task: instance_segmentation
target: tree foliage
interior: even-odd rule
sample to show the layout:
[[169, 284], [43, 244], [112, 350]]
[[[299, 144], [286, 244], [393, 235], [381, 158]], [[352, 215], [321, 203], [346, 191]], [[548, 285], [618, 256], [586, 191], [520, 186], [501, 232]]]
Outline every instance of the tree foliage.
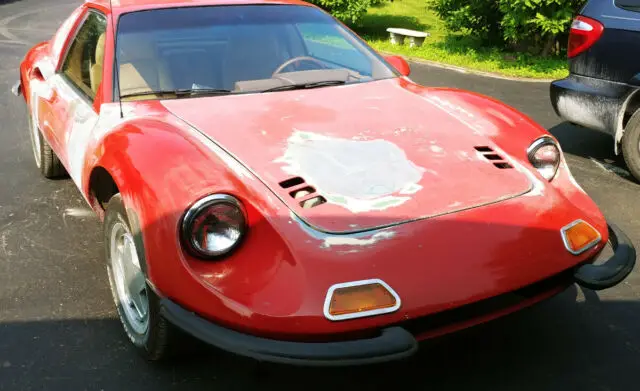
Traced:
[[502, 42], [502, 29], [500, 23], [502, 15], [498, 6], [498, 0], [428, 0], [430, 6], [443, 21], [449, 31], [457, 31], [474, 36], [486, 43], [496, 44]]
[[321, 7], [337, 18], [345, 22], [354, 23], [358, 21], [366, 12], [369, 7], [374, 3], [380, 3], [380, 0], [306, 0]]
[[522, 51], [526, 51], [545, 56], [563, 49], [566, 45], [567, 32], [574, 16], [584, 4], [586, 0], [427, 0], [432, 8], [444, 21], [450, 31], [457, 31], [475, 36], [486, 44], [494, 44], [499, 43]]

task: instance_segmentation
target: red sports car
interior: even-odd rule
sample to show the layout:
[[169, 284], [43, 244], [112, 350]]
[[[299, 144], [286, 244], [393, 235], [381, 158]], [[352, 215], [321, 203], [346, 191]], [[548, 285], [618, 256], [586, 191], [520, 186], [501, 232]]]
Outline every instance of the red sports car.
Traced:
[[[572, 177], [556, 139], [524, 115], [494, 99], [461, 90], [423, 87], [409, 80], [409, 66], [401, 57], [381, 57], [346, 27], [317, 7], [295, 0], [113, 0], [89, 0], [76, 9], [51, 40], [32, 47], [22, 63], [14, 93], [24, 96], [28, 109], [35, 162], [46, 178], [69, 175], [103, 222], [107, 272], [118, 312], [129, 339], [151, 360], [164, 357], [180, 329], [216, 347], [260, 360], [305, 364], [362, 364], [406, 357], [417, 351], [418, 341], [484, 322], [548, 298], [575, 282], [592, 289], [605, 289], [620, 283], [634, 268], [636, 253], [629, 239], [605, 217]], [[607, 244], [614, 250], [611, 258], [599, 259]]]

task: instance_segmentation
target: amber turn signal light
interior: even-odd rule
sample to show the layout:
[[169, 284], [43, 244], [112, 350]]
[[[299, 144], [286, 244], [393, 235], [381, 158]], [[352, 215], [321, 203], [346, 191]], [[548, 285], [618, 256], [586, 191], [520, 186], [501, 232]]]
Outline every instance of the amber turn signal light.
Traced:
[[327, 295], [325, 306], [325, 315], [328, 319], [335, 320], [351, 319], [355, 318], [382, 314], [392, 312], [398, 309], [400, 305], [400, 300], [398, 296], [387, 284], [380, 280], [366, 280], [334, 285], [331, 287]]
[[597, 230], [583, 220], [578, 220], [561, 229], [564, 244], [568, 251], [575, 255], [579, 254], [591, 248], [601, 241], [601, 235]]

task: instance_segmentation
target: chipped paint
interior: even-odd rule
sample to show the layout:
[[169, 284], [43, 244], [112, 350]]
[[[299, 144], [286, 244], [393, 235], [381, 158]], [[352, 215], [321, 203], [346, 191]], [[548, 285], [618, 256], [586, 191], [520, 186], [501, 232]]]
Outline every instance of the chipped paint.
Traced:
[[393, 132], [394, 134], [395, 135], [399, 135], [404, 133], [407, 132], [411, 131], [411, 129], [404, 127], [402, 127], [397, 129]]
[[440, 154], [444, 152], [443, 148], [442, 148], [439, 146], [435, 145], [431, 145], [430, 148], [431, 151], [435, 153]]
[[[399, 194], [405, 195], [414, 194], [421, 190], [423, 187], [420, 185], [413, 183], [408, 185], [404, 188], [399, 191]], [[430, 170], [428, 170], [434, 172], [436, 171]]]
[[[286, 164], [282, 169], [292, 176], [301, 176], [331, 203], [345, 207], [355, 213], [377, 210], [385, 210], [402, 204], [411, 199], [407, 194], [413, 194], [421, 189], [417, 187], [426, 169], [417, 166], [407, 158], [403, 150], [390, 141], [379, 139], [364, 141], [331, 137], [311, 132], [295, 130], [289, 138], [285, 154], [274, 162]], [[400, 196], [403, 190], [405, 196]], [[342, 175], [335, 175], [338, 171]]]
[[473, 159], [469, 154], [467, 151], [457, 151], [456, 154], [456, 156], [462, 160], [467, 160], [472, 161]]
[[369, 246], [375, 244], [380, 241], [390, 239], [395, 236], [395, 231], [384, 231], [373, 234], [369, 237], [365, 238], [361, 238], [345, 236], [329, 236], [325, 238], [320, 248], [329, 248], [333, 246]]
[[491, 107], [490, 107], [485, 110], [487, 114], [491, 115], [501, 120], [505, 123], [512, 127], [515, 127], [515, 122], [509, 117], [505, 115], [499, 111]]
[[499, 133], [500, 129], [493, 123], [480, 116], [478, 116], [463, 107], [448, 100], [442, 98], [436, 95], [425, 95], [421, 98], [444, 111], [474, 131], [475, 134], [494, 135]]

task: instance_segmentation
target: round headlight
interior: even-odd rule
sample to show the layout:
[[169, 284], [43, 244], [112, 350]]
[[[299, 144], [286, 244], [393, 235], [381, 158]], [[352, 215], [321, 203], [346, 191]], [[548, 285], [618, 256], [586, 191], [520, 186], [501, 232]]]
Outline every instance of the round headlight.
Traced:
[[527, 152], [529, 160], [536, 170], [546, 179], [550, 181], [554, 178], [560, 164], [561, 156], [560, 150], [556, 142], [552, 139], [548, 137], [544, 137], [535, 141], [529, 148]]
[[222, 194], [216, 194], [204, 198], [197, 202], [186, 212], [182, 224], [182, 241], [187, 250], [195, 256], [207, 259], [219, 257], [228, 253], [238, 246], [246, 231], [246, 214], [240, 202], [233, 196]]

